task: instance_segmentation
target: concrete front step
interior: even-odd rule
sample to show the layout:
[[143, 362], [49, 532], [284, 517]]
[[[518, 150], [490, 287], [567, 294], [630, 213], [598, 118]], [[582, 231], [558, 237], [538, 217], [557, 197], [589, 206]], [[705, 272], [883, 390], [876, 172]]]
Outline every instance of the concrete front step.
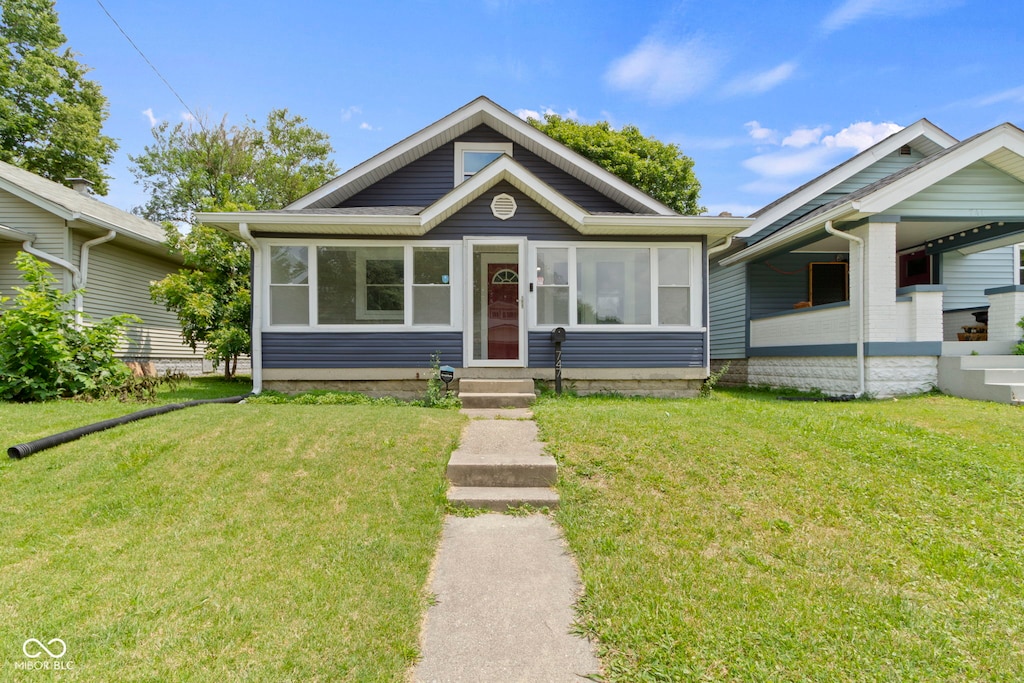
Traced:
[[994, 368], [990, 367], [984, 369], [986, 383], [993, 384], [1024, 384], [1024, 369]]
[[454, 485], [474, 487], [541, 487], [554, 485], [557, 480], [557, 464], [552, 456], [525, 455], [512, 453], [496, 454], [484, 454], [467, 452], [460, 448], [451, 454], [447, 469], [447, 477]]
[[454, 506], [488, 510], [498, 512], [503, 512], [510, 508], [528, 505], [537, 508], [546, 507], [553, 510], [558, 507], [559, 499], [556, 490], [544, 487], [475, 487], [451, 486], [447, 495], [449, 503]]
[[961, 369], [1024, 369], [1024, 355], [979, 355], [974, 356], [966, 355], [958, 357]]
[[528, 378], [522, 379], [483, 379], [466, 378], [460, 379], [459, 386], [460, 394], [467, 393], [533, 393], [535, 388], [533, 380]]
[[527, 408], [536, 401], [535, 393], [466, 393], [461, 390], [459, 394], [463, 408], [470, 409]]

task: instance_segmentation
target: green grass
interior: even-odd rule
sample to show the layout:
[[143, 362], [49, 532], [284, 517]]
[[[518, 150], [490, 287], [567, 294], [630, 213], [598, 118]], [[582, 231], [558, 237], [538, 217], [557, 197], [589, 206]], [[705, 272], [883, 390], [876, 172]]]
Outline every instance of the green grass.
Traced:
[[[63, 638], [74, 669], [60, 675], [66, 680], [247, 680], [284, 681], [401, 680], [417, 655], [419, 629], [428, 598], [424, 592], [444, 513], [444, 465], [465, 419], [453, 411], [370, 406], [208, 405], [180, 411], [106, 431], [16, 462], [3, 457], [0, 467], [0, 680], [37, 680], [42, 672], [16, 670], [26, 638]], [[32, 406], [0, 404], [0, 436], [13, 443], [142, 407], [67, 402]], [[164, 401], [244, 393], [249, 388], [211, 383], [165, 396]]]
[[543, 435], [560, 463], [561, 508], [557, 514], [581, 568], [585, 591], [578, 610], [581, 629], [597, 638], [608, 681], [1024, 681], [1024, 414], [1016, 407], [937, 396], [876, 402], [814, 403], [776, 401], [770, 393], [718, 391], [712, 400], [547, 399], [534, 408]]

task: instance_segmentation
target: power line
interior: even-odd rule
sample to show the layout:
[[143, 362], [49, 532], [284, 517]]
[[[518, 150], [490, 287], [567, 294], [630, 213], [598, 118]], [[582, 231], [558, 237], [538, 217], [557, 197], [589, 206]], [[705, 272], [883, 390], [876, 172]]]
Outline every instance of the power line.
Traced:
[[195, 115], [195, 114], [178, 93], [156, 67], [147, 57], [107, 9], [100, 0], [95, 1], [116, 27], [131, 45], [172, 93], [186, 110], [205, 132], [205, 127], [201, 119]]

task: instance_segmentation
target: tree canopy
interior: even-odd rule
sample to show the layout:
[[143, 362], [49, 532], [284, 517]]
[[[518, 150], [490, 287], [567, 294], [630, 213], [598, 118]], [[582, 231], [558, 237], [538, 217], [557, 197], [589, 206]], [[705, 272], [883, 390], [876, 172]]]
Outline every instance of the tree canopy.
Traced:
[[531, 118], [529, 122], [541, 131], [681, 214], [696, 215], [706, 210], [699, 203], [700, 184], [693, 171], [693, 160], [684, 154], [677, 145], [663, 142], [653, 137], [643, 135], [636, 126], [627, 125], [616, 131], [606, 120], [588, 124], [549, 113], [541, 120]]
[[0, 159], [65, 185], [69, 177], [83, 177], [93, 182], [93, 190], [100, 195], [106, 194], [108, 176], [104, 170], [117, 148], [116, 140], [101, 133], [102, 126], [108, 115], [106, 99], [97, 83], [84, 77], [90, 70], [76, 60], [59, 25], [54, 0], [0, 0]]
[[211, 227], [196, 224], [184, 235], [173, 223], [193, 223], [196, 211], [279, 209], [325, 183], [339, 172], [327, 156], [334, 151], [326, 134], [305, 124], [305, 119], [278, 108], [269, 114], [264, 129], [248, 118], [245, 125], [228, 127], [224, 118], [217, 126], [161, 123], [153, 129], [154, 142], [139, 155], [130, 157], [133, 173], [149, 194], [149, 202], [135, 210], [151, 220], [165, 221], [169, 247], [183, 255], [185, 268], [151, 285], [151, 297], [176, 313], [186, 340], [194, 349], [204, 343], [206, 357], [224, 365], [225, 377], [233, 376], [238, 357], [250, 351], [250, 259], [248, 246]]
[[308, 126], [302, 116], [289, 116], [288, 109], [275, 109], [268, 115], [265, 127], [258, 128], [254, 120], [248, 118], [243, 126], [228, 126], [225, 118], [215, 125], [202, 121], [172, 125], [165, 121], [153, 128], [154, 142], [138, 155], [129, 155], [132, 172], [148, 194], [149, 202], [135, 210], [148, 219], [191, 224], [196, 211], [278, 209], [315, 189], [339, 173], [336, 165], [328, 157], [333, 151], [327, 134]]

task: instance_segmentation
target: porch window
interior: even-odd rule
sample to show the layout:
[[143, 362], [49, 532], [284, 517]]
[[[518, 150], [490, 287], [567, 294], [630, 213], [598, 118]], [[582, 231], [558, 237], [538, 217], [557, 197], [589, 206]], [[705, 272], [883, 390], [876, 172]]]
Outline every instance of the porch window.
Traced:
[[[689, 246], [625, 247], [619, 245], [589, 246], [537, 247], [536, 252], [536, 325], [541, 326], [605, 326], [609, 325], [638, 326], [693, 326], [693, 312], [699, 288], [693, 281], [695, 249]], [[575, 300], [575, 311], [571, 311], [571, 302]]]
[[413, 325], [449, 325], [451, 318], [451, 288], [449, 270], [449, 249], [445, 247], [413, 248], [413, 283], [412, 288], [413, 310]]
[[304, 246], [275, 246], [270, 249], [270, 316], [271, 324], [282, 325], [292, 324], [305, 325], [309, 323], [309, 286], [308, 249]]
[[402, 247], [317, 247], [317, 262], [318, 324], [402, 324], [404, 320], [404, 255]]
[[604, 249], [580, 248], [576, 250], [577, 266], [577, 308], [579, 324], [609, 324], [648, 325], [651, 321], [650, 249]]
[[357, 326], [363, 328], [374, 326], [396, 326], [451, 327], [457, 300], [453, 288], [451, 245], [434, 243], [429, 246], [406, 244], [349, 244], [335, 241], [324, 243], [308, 242], [302, 245], [267, 245], [265, 263], [270, 275], [268, 289], [269, 325], [274, 326]]
[[658, 250], [658, 308], [660, 325], [689, 325], [691, 320], [690, 309], [690, 249], [679, 249], [663, 248]]
[[569, 303], [570, 299], [568, 263], [568, 248], [537, 248], [537, 323], [541, 325], [569, 325]]

